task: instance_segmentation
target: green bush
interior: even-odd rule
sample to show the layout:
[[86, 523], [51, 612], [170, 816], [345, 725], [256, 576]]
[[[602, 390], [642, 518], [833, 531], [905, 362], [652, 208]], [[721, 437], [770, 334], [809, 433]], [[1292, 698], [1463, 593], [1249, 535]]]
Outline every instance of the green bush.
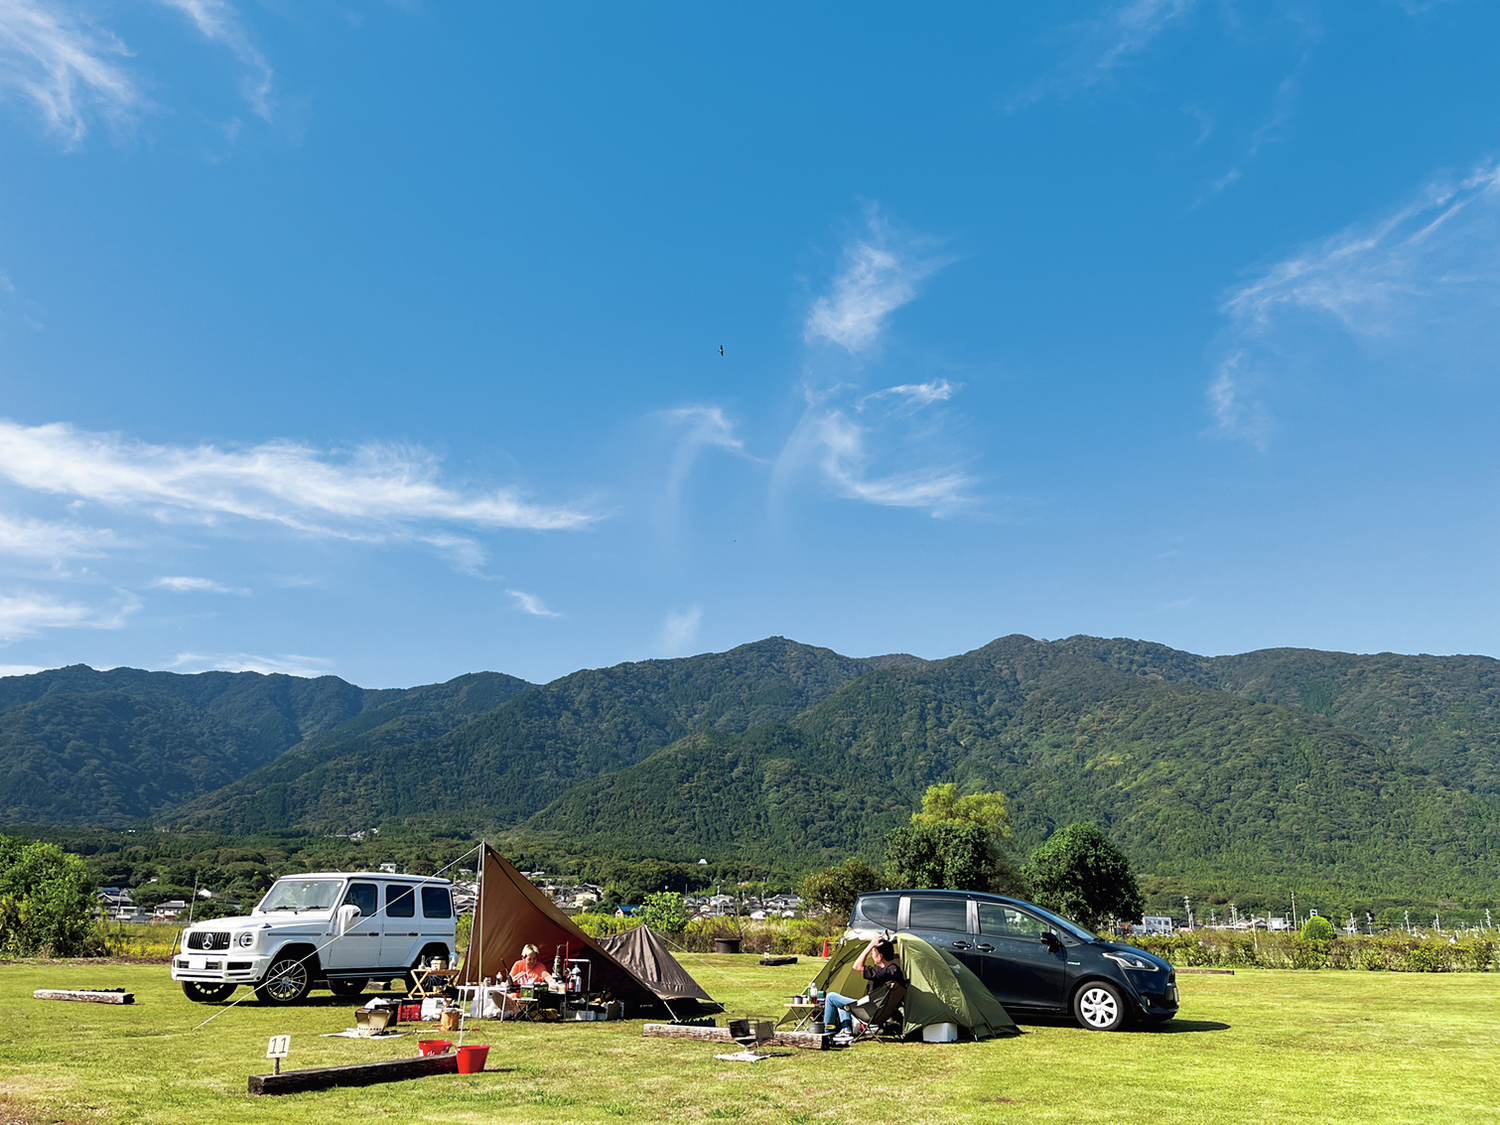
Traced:
[[1337, 939], [1337, 933], [1333, 925], [1327, 918], [1320, 916], [1313, 916], [1308, 919], [1301, 929], [1301, 936], [1308, 941], [1317, 942], [1331, 942]]
[[93, 903], [92, 884], [81, 856], [65, 853], [56, 845], [0, 836], [0, 953], [13, 956], [75, 957], [103, 954], [104, 944], [99, 928], [92, 918]]

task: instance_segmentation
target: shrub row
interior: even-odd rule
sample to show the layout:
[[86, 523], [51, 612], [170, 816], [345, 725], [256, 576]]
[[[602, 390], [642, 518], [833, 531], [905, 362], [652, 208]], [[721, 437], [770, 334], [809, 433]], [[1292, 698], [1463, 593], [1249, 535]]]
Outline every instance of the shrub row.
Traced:
[[[665, 935], [673, 947], [690, 952], [712, 952], [714, 939], [722, 937], [741, 938], [741, 951], [748, 953], [796, 954], [806, 956], [821, 955], [824, 941], [836, 944], [844, 929], [843, 920], [824, 915], [820, 917], [757, 921], [716, 918], [693, 919], [682, 933]], [[571, 919], [585, 932], [594, 937], [616, 934], [640, 925], [638, 919], [580, 913]]]
[[1340, 937], [1329, 941], [1312, 940], [1297, 934], [1238, 933], [1218, 931], [1203, 931], [1193, 934], [1131, 938], [1129, 943], [1162, 957], [1177, 967], [1256, 967], [1286, 969], [1354, 969], [1403, 972], [1482, 972], [1496, 968], [1496, 943], [1484, 936], [1470, 935], [1453, 938], [1437, 934], [1419, 935], [1397, 932], [1376, 935]]

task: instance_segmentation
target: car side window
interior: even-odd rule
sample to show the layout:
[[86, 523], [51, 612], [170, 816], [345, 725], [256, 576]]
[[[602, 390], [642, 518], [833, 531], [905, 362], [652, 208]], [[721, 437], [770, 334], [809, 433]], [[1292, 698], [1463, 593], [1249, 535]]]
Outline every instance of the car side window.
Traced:
[[895, 928], [897, 924], [900, 898], [896, 895], [872, 895], [860, 900], [860, 914], [866, 921], [888, 928]]
[[967, 933], [967, 900], [960, 898], [925, 898], [913, 896], [911, 900], [909, 926], [913, 931], [936, 930]]
[[387, 885], [386, 892], [386, 912], [389, 917], [415, 917], [415, 905], [414, 888], [410, 885], [393, 885]]
[[424, 918], [448, 918], [452, 916], [450, 891], [446, 887], [424, 886], [422, 890], [422, 910]]
[[378, 910], [378, 895], [376, 885], [365, 883], [353, 883], [349, 887], [344, 900], [345, 905], [353, 905], [357, 907], [363, 917], [369, 918], [375, 916]]
[[1047, 927], [1036, 917], [1012, 907], [980, 902], [978, 906], [981, 933], [992, 935], [1034, 939], [1039, 939], [1041, 934]]

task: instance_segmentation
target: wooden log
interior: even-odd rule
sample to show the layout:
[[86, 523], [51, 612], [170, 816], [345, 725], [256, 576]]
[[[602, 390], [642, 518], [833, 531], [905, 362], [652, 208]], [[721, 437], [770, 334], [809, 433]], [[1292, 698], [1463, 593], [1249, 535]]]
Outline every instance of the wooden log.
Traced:
[[278, 1095], [351, 1086], [364, 1086], [419, 1078], [433, 1075], [457, 1073], [457, 1054], [450, 1053], [430, 1056], [418, 1056], [385, 1061], [269, 1074], [250, 1075], [248, 1083], [248, 1093], [262, 1095]]
[[1174, 971], [1179, 975], [1188, 974], [1211, 975], [1235, 975], [1235, 971], [1231, 969], [1207, 969], [1179, 968]]
[[767, 966], [778, 966], [798, 963], [798, 955], [772, 955], [768, 953], [762, 956], [760, 964]]
[[38, 989], [33, 992], [34, 999], [70, 1001], [125, 1005], [134, 1004], [133, 993], [114, 990], [109, 991], [93, 990], [66, 990]]
[[[643, 1028], [643, 1036], [648, 1037], [686, 1039], [718, 1043], [735, 1044], [727, 1028], [707, 1027], [674, 1024], [646, 1023]], [[767, 1044], [776, 1046], [812, 1050], [829, 1050], [829, 1036], [809, 1032], [779, 1031]]]

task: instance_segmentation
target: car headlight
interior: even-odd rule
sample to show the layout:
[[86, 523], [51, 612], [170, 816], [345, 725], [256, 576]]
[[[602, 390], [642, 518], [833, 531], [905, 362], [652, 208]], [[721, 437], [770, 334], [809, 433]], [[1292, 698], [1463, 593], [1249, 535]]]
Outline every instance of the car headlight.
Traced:
[[236, 941], [239, 946], [245, 947], [249, 947], [255, 944], [256, 938], [256, 934], [252, 931], [246, 931], [237, 935]]
[[1153, 963], [1133, 954], [1114, 952], [1106, 952], [1102, 955], [1127, 969], [1141, 971], [1160, 971], [1160, 967]]

